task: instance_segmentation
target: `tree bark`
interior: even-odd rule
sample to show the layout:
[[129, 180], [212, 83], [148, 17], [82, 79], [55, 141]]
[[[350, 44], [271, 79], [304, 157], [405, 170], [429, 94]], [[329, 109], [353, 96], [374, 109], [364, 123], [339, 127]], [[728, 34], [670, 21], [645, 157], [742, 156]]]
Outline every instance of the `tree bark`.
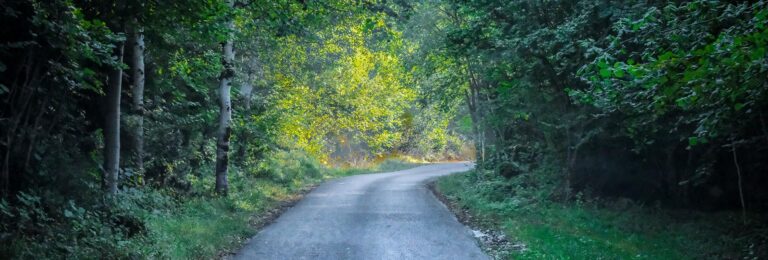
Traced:
[[[104, 153], [104, 161], [103, 186], [106, 193], [112, 195], [116, 194], [118, 190], [118, 182], [120, 151], [120, 99], [122, 84], [122, 69], [116, 66], [110, 74], [109, 79], [109, 83], [106, 90], [106, 109], [104, 133], [105, 150]], [[115, 55], [117, 56], [118, 66], [123, 63], [124, 43], [121, 41], [115, 49]]]
[[[231, 132], [232, 111], [231, 96], [231, 83], [235, 73], [234, 66], [233, 36], [231, 32], [234, 28], [233, 20], [230, 18], [227, 22], [227, 27], [230, 31], [228, 38], [222, 45], [222, 62], [223, 68], [220, 77], [219, 91], [220, 105], [219, 127], [217, 134], [216, 178], [215, 190], [218, 194], [226, 196], [228, 191], [228, 155]], [[228, 0], [227, 3], [230, 9], [234, 8], [234, 4], [233, 0]]]
[[145, 112], [143, 98], [144, 100], [145, 74], [145, 45], [143, 32], [143, 28], [139, 27], [133, 32], [133, 49], [132, 62], [133, 66], [132, 71], [133, 87], [132, 92], [133, 96], [132, 103], [136, 117], [136, 123], [134, 131], [135, 165], [138, 175], [137, 181], [141, 184], [143, 184], [144, 163], [144, 116]]

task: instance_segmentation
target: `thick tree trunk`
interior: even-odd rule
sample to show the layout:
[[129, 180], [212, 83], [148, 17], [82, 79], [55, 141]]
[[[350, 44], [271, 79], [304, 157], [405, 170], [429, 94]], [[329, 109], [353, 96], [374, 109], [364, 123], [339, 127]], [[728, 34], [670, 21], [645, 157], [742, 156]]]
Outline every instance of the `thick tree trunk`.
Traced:
[[[232, 34], [230, 33], [229, 37], [222, 45], [222, 61], [223, 69], [220, 78], [219, 90], [220, 106], [219, 126], [217, 134], [216, 178], [216, 182], [215, 189], [218, 194], [222, 195], [226, 195], [228, 191], [228, 155], [231, 132], [232, 111], [231, 96], [231, 83], [234, 76], [234, 56]], [[228, 29], [233, 30], [234, 26], [232, 19], [230, 19], [227, 25]], [[229, 0], [228, 4], [230, 8], [234, 8], [233, 0]]]
[[[105, 192], [112, 195], [117, 193], [120, 155], [120, 99], [122, 84], [122, 68], [115, 68], [110, 74], [109, 79], [109, 83], [106, 90], [106, 109], [104, 133], [105, 150], [104, 153], [104, 166], [103, 183]], [[119, 43], [115, 50], [115, 54], [117, 57], [118, 63], [122, 64], [123, 60], [124, 47], [124, 43]]]
[[145, 69], [145, 48], [144, 37], [142, 28], [137, 28], [133, 35], [132, 77], [134, 85], [132, 91], [133, 96], [132, 103], [136, 117], [136, 123], [134, 131], [135, 163], [136, 170], [139, 175], [137, 181], [141, 184], [143, 183], [144, 163], [144, 105]]

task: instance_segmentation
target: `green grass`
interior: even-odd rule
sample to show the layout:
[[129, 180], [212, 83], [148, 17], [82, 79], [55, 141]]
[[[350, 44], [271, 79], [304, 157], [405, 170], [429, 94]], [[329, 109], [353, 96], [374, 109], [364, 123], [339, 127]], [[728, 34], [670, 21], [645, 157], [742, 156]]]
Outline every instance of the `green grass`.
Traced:
[[[395, 159], [389, 159], [377, 165], [365, 168], [346, 168], [329, 169], [318, 167], [319, 174], [304, 174], [300, 177], [289, 180], [232, 176], [234, 190], [227, 198], [221, 197], [215, 198], [203, 197], [183, 202], [176, 209], [164, 214], [148, 214], [145, 219], [149, 237], [151, 242], [135, 242], [138, 248], [131, 249], [144, 257], [153, 257], [177, 259], [208, 259], [215, 258], [220, 254], [233, 251], [240, 247], [245, 240], [255, 234], [256, 230], [253, 223], [268, 211], [276, 209], [282, 203], [296, 199], [302, 189], [327, 179], [358, 174], [406, 169], [418, 165]], [[142, 241], [147, 238], [139, 237]]]
[[671, 259], [732, 258], [745, 254], [744, 249], [750, 244], [728, 232], [742, 228], [735, 213], [709, 213], [674, 211], [643, 207], [629, 203], [611, 206], [598, 206], [597, 202], [575, 202], [567, 204], [525, 199], [523, 195], [497, 196], [502, 191], [509, 192], [510, 186], [500, 179], [477, 182], [472, 173], [448, 176], [437, 180], [437, 190], [479, 219], [477, 225], [504, 231], [513, 242], [525, 244], [527, 250], [510, 252], [505, 257], [509, 259]]
[[147, 228], [152, 231], [157, 240], [154, 244], [156, 251], [165, 253], [164, 257], [175, 259], [206, 258], [212, 258], [221, 252], [234, 249], [246, 238], [253, 235], [256, 230], [250, 223], [254, 217], [278, 206], [280, 202], [290, 200], [298, 190], [269, 181], [253, 181], [253, 190], [246, 192], [242, 192], [226, 198], [201, 198], [182, 203], [177, 211], [171, 214], [149, 217], [147, 221]]
[[[328, 168], [300, 152], [276, 152], [264, 159], [230, 167], [229, 178], [229, 194], [225, 197], [213, 195], [213, 176], [184, 175], [189, 187], [184, 189], [145, 187], [126, 188], [109, 201], [81, 202], [67, 201], [57, 204], [43, 204], [39, 194], [30, 194], [23, 196], [25, 202], [11, 210], [7, 204], [0, 200], [0, 217], [19, 219], [14, 236], [10, 243], [0, 243], [0, 255], [12, 259], [202, 259], [215, 259], [240, 248], [245, 240], [254, 235], [259, 225], [266, 223], [287, 202], [296, 201], [307, 188], [328, 179], [366, 173], [401, 170], [419, 165], [404, 160], [390, 159], [366, 167], [350, 168]], [[9, 235], [0, 229], [0, 237]]]

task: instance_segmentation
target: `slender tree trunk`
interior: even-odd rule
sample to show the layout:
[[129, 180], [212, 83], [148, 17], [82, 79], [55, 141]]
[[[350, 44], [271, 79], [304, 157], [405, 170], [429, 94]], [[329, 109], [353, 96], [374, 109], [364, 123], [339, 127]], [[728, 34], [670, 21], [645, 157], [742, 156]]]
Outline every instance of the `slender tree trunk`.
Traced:
[[244, 109], [245, 111], [249, 111], [251, 107], [252, 95], [253, 85], [249, 82], [245, 82], [241, 87], [241, 92], [243, 96], [244, 100]]
[[[106, 90], [106, 121], [104, 129], [104, 140], [105, 144], [104, 159], [104, 167], [103, 183], [106, 193], [113, 195], [117, 193], [120, 155], [120, 99], [122, 84], [122, 68], [115, 68], [110, 74], [109, 79], [109, 83]], [[120, 42], [114, 51], [119, 64], [123, 64], [124, 43]]]
[[477, 166], [477, 168], [482, 169], [485, 162], [485, 149], [483, 131], [484, 131], [481, 125], [481, 111], [479, 105], [479, 84], [478, 80], [471, 69], [471, 65], [467, 62], [466, 70], [469, 80], [469, 90], [465, 91], [465, 95], [470, 115], [473, 125], [473, 129], [475, 140], [475, 151]]
[[[244, 104], [244, 111], [249, 111], [251, 108], [251, 104], [253, 88], [253, 79], [255, 72], [252, 64], [250, 68], [246, 70], [247, 75], [244, 82], [240, 87], [240, 95], [242, 96]], [[253, 63], [255, 62], [250, 62]]]
[[[215, 189], [218, 194], [226, 196], [228, 189], [228, 155], [231, 132], [232, 111], [231, 96], [231, 82], [234, 77], [234, 56], [232, 34], [230, 32], [227, 40], [222, 45], [222, 62], [223, 68], [220, 77], [219, 91], [220, 107], [219, 126], [217, 136], [216, 176], [216, 182]], [[234, 30], [234, 25], [232, 19], [230, 18], [227, 24], [228, 30]], [[233, 0], [228, 0], [228, 6], [234, 9], [234, 4]]]
[[135, 166], [137, 170], [138, 176], [137, 180], [139, 184], [143, 184], [144, 165], [144, 116], [145, 112], [143, 98], [144, 100], [145, 74], [145, 45], [143, 32], [143, 28], [138, 27], [133, 34], [132, 77], [134, 85], [132, 91], [133, 96], [132, 103], [136, 117], [136, 123], [134, 131], [135, 162]]
[[483, 161], [482, 148], [482, 143], [481, 136], [480, 132], [479, 119], [477, 114], [476, 101], [474, 97], [473, 91], [467, 90], [465, 94], [466, 101], [472, 123], [472, 127], [474, 142], [476, 159], [478, 166], [481, 166]]
[[[253, 87], [251, 79], [253, 73], [249, 70], [246, 77], [246, 81], [242, 83], [240, 89], [240, 93], [243, 98], [243, 109], [245, 120], [250, 115], [251, 103], [251, 98]], [[239, 148], [237, 152], [239, 160], [245, 160], [247, 155], [247, 147], [250, 142], [250, 130], [246, 128], [242, 128], [239, 137]]]
[[738, 187], [739, 194], [742, 212], [742, 219], [744, 224], [746, 224], [746, 209], [742, 181], [742, 176], [740, 166], [738, 162], [738, 160], [735, 141], [732, 141], [732, 151], [734, 163], [736, 168]]

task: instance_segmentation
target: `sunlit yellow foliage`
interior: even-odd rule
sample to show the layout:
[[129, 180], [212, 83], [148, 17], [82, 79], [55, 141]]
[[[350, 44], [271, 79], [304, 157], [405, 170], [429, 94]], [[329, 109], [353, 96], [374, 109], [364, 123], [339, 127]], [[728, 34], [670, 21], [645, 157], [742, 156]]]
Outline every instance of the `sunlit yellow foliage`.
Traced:
[[[324, 162], [336, 155], [332, 153], [342, 147], [365, 146], [374, 156], [392, 150], [402, 141], [401, 116], [417, 96], [412, 86], [406, 85], [408, 76], [398, 56], [392, 51], [402, 47], [399, 33], [387, 27], [383, 16], [370, 20], [363, 21], [361, 17], [350, 19], [315, 33], [320, 40], [315, 42], [301, 42], [299, 38], [290, 36], [282, 39], [280, 51], [275, 53], [271, 74], [276, 85], [272, 96], [275, 109], [269, 110], [277, 121], [278, 143], [283, 147], [301, 149]], [[389, 41], [377, 41], [370, 39], [372, 30], [387, 34]]]

